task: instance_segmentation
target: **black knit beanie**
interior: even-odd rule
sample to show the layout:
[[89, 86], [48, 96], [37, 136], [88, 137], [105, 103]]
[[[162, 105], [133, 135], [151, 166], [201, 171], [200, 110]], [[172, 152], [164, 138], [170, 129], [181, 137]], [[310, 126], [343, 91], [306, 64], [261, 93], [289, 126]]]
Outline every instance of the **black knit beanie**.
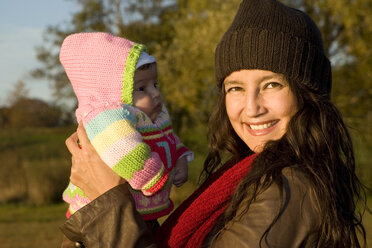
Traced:
[[332, 81], [331, 76], [331, 66], [329, 61], [324, 52], [323, 44], [321, 34], [315, 23], [311, 19], [308, 15], [296, 9], [290, 8], [275, 0], [243, 0], [232, 23], [229, 28], [223, 36], [216, 49], [215, 56], [215, 73], [218, 86], [222, 87], [223, 80], [234, 71], [238, 71], [244, 69], [256, 69], [269, 70], [276, 73], [281, 73], [294, 82], [302, 83], [313, 89], [319, 93], [329, 97], [330, 95]]

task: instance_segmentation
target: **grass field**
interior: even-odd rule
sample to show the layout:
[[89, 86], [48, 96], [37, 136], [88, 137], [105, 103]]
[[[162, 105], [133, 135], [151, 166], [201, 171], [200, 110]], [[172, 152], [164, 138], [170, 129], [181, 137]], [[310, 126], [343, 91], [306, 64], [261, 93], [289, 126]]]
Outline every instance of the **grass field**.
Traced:
[[[14, 204], [6, 204], [0, 205], [0, 248], [35, 248], [60, 247], [63, 235], [59, 228], [59, 226], [65, 221], [65, 213], [68, 206], [64, 203], [43, 206], [29, 206]], [[172, 190], [172, 198], [177, 206], [195, 189], [196, 185], [191, 181], [182, 186], [184, 187]], [[166, 218], [164, 217], [159, 221], [161, 222]]]
[[55, 205], [41, 206], [4, 205], [0, 205], [0, 246], [4, 248], [33, 248], [60, 247], [62, 239], [62, 234], [58, 227], [62, 223], [65, 218], [64, 214], [66, 209], [66, 204], [53, 204]]

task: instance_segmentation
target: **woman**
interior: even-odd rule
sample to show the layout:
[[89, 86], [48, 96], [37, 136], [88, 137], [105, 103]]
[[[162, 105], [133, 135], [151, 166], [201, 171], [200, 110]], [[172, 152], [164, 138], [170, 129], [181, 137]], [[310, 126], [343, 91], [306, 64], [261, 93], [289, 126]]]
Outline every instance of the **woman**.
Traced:
[[[72, 240], [81, 241], [88, 247], [157, 247], [198, 247], [362, 247], [357, 235], [360, 230], [365, 241], [365, 232], [356, 208], [356, 202], [364, 196], [363, 186], [355, 175], [355, 161], [350, 137], [339, 112], [330, 101], [331, 85], [331, 69], [329, 61], [325, 55], [319, 30], [310, 18], [301, 11], [289, 8], [274, 0], [243, 0], [231, 25], [217, 46], [215, 58], [215, 66], [217, 85], [220, 90], [219, 101], [210, 121], [210, 150], [204, 165], [204, 174], [207, 179], [199, 189], [179, 207], [163, 224], [153, 239], [134, 208], [124, 183], [103, 164], [90, 144], [82, 127], [66, 141], [73, 158], [71, 181], [83, 189], [94, 201], [71, 217], [62, 227], [63, 232]], [[220, 168], [222, 155], [226, 151], [232, 158]], [[79, 150], [76, 144], [79, 138], [84, 150]], [[99, 191], [94, 187], [99, 184], [104, 190]]]

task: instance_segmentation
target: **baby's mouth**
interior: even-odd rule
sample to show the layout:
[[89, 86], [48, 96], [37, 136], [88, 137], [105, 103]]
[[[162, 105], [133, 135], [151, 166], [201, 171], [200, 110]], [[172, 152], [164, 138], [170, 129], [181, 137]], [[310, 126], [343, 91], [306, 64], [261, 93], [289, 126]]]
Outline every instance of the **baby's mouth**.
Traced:
[[156, 110], [160, 111], [162, 108], [162, 103], [158, 103], [155, 108]]

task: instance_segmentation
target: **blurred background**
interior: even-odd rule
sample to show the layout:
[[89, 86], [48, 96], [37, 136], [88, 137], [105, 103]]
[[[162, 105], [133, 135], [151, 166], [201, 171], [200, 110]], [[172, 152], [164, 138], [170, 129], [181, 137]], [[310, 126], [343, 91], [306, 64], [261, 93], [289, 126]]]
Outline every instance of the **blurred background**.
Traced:
[[[198, 177], [207, 151], [206, 142], [206, 125], [215, 97], [213, 64], [215, 46], [232, 20], [241, 0], [150, 0], [45, 0], [21, 1], [3, 0], [0, 11], [0, 208], [0, 237], [1, 247], [59, 247], [62, 235], [57, 226], [63, 222], [67, 207], [61, 200], [61, 195], [68, 183], [70, 164], [70, 156], [63, 141], [76, 129], [74, 114], [76, 102], [72, 89], [58, 58], [61, 43], [68, 34], [79, 32], [104, 31], [147, 45], [148, 51], [158, 59], [159, 83], [172, 118], [174, 128], [181, 138], [196, 154], [196, 160], [190, 166], [190, 181], [184, 186], [172, 192], [177, 205], [197, 187]], [[357, 163], [357, 173], [365, 185], [372, 189], [371, 151], [372, 146], [372, 2], [368, 0], [281, 0], [286, 3], [309, 13], [318, 24], [322, 32], [326, 51], [333, 65], [333, 92], [332, 99], [342, 112], [353, 138]], [[364, 218], [369, 244], [372, 245], [372, 216], [367, 213]]]

